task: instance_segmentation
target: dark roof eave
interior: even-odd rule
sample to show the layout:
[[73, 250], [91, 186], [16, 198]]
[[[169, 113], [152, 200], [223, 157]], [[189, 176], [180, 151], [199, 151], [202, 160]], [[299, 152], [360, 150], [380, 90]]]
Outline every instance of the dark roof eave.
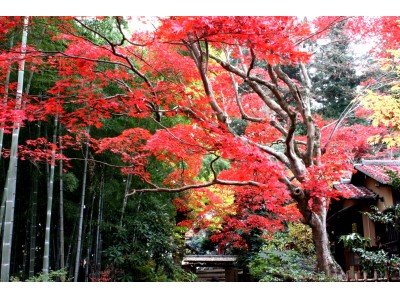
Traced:
[[365, 191], [363, 191], [364, 195], [356, 195], [347, 197], [341, 196], [342, 199], [355, 200], [372, 200], [376, 199], [377, 196], [378, 195], [364, 186], [356, 186], [350, 183], [346, 183], [346, 184], [341, 183], [339, 184], [334, 184], [333, 186], [336, 190], [340, 191], [342, 190], [341, 186], [352, 186], [357, 189], [364, 189], [368, 191], [368, 193]]
[[356, 197], [344, 198], [342, 199], [353, 200], [376, 200], [376, 197], [378, 196], [368, 196], [364, 197]]
[[364, 174], [375, 180], [380, 183], [384, 185], [388, 185], [388, 182], [381, 179], [368, 172], [364, 170], [359, 168], [362, 165], [355, 165], [354, 168]]
[[332, 215], [327, 218], [326, 222], [328, 222], [334, 219], [335, 219], [344, 213], [361, 207], [361, 203], [359, 202], [356, 203], [352, 205], [341, 209], [336, 212]]

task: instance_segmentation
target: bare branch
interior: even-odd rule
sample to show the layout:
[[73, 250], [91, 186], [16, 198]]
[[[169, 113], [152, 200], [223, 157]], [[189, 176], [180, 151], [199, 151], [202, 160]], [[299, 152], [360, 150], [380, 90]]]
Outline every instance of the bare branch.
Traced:
[[211, 161], [210, 164], [210, 168], [213, 174], [214, 179], [218, 178], [217, 177], [217, 174], [215, 170], [213, 165], [220, 157], [221, 156], [216, 156], [216, 158]]
[[[261, 98], [271, 110], [275, 111], [278, 115], [284, 119], [287, 119], [287, 115], [282, 108], [280, 104], [287, 106], [276, 88], [274, 84], [254, 76], [247, 77], [246, 72], [239, 69], [233, 66], [227, 62], [222, 60], [214, 55], [210, 54], [210, 57], [219, 63], [224, 69], [237, 75], [245, 80]], [[261, 84], [265, 86], [270, 89], [279, 102], [279, 105], [274, 101], [271, 100], [261, 88], [258, 84]]]
[[[233, 76], [232, 72], [228, 72], [230, 76], [232, 84], [235, 94], [236, 102], [238, 106], [240, 112], [243, 119], [254, 122], [262, 122], [266, 120], [263, 118], [257, 118], [251, 117], [245, 113], [245, 112], [242, 105], [242, 99], [238, 91], [238, 85]], [[224, 49], [226, 60], [229, 61], [229, 55], [227, 50], [225, 49]]]
[[255, 53], [253, 49], [254, 48], [250, 48], [251, 56], [252, 59], [249, 67], [247, 71], [247, 77], [251, 76], [250, 75], [251, 70], [254, 68], [256, 58]]
[[110, 61], [98, 59], [95, 59], [82, 56], [70, 55], [65, 53], [61, 51], [37, 51], [43, 55], [50, 55], [59, 54], [63, 56], [64, 57], [76, 59], [81, 59], [83, 60], [95, 62], [108, 64], [121, 66], [125, 68], [130, 69], [130, 66], [120, 62]]
[[129, 86], [125, 81], [118, 78], [115, 78], [115, 80], [120, 86], [124, 86], [129, 92], [132, 92], [132, 90]]
[[[114, 43], [104, 35], [101, 33], [88, 26], [83, 22], [77, 18], [72, 18], [83, 27], [93, 33], [99, 36], [111, 46], [112, 48], [116, 46], [117, 44]], [[99, 47], [101, 47], [107, 49], [107, 48], [101, 46], [95, 43], [94, 42], [87, 39], [84, 39]], [[67, 32], [71, 33], [70, 31]]]
[[127, 196], [131, 196], [139, 192], [156, 192], [154, 193], [162, 192], [173, 193], [187, 191], [185, 190], [198, 189], [203, 188], [215, 185], [219, 185], [240, 186], [254, 186], [258, 187], [263, 185], [264, 184], [254, 181], [236, 181], [222, 180], [215, 178], [213, 180], [206, 183], [193, 184], [175, 188], [159, 187], [139, 189], [134, 190], [130, 193], [127, 194]]
[[104, 97], [105, 100], [108, 100], [116, 98], [124, 97], [128, 96], [125, 94], [115, 94], [115, 95]]
[[306, 37], [301, 39], [295, 43], [296, 46], [300, 45], [302, 43], [307, 40], [308, 40], [317, 35], [329, 29], [338, 23], [343, 22], [347, 20], [353, 18], [351, 17], [346, 17], [340, 16], [330, 23], [325, 27], [314, 33]]
[[205, 39], [205, 46], [206, 52], [205, 56], [206, 56], [205, 66], [204, 70], [205, 68], [205, 72], [206, 74], [208, 73], [209, 57], [209, 47], [207, 39]]
[[[93, 159], [90, 159], [89, 157], [88, 161], [90, 161], [104, 165], [117, 168], [130, 168], [135, 166], [138, 164], [132, 165], [117, 165], [106, 163], [106, 162]], [[86, 159], [82, 158], [67, 158], [63, 160], [69, 161], [72, 160], [78, 160], [83, 161]]]
[[194, 147], [202, 149], [210, 153], [212, 152], [212, 150], [198, 144], [194, 144], [187, 142], [176, 136], [165, 126], [156, 120], [154, 119], [152, 119], [155, 123], [164, 129], [169, 134], [175, 139], [181, 143]]
[[[327, 142], [324, 146], [324, 148], [328, 147], [334, 135], [340, 127], [343, 122], [360, 104], [361, 100], [363, 96], [362, 93], [366, 90], [371, 89], [372, 85], [374, 89], [378, 89], [385, 85], [378, 84], [376, 87], [375, 84], [370, 84], [364, 88], [363, 92], [360, 93], [358, 97], [348, 104], [348, 105], [341, 114], [337, 120], [323, 127], [322, 129], [324, 129], [334, 124], [335, 124], [335, 126], [332, 130]], [[390, 77], [390, 71], [389, 73], [385, 73], [380, 75], [376, 80], [377, 82], [381, 82], [381, 79], [389, 75]]]

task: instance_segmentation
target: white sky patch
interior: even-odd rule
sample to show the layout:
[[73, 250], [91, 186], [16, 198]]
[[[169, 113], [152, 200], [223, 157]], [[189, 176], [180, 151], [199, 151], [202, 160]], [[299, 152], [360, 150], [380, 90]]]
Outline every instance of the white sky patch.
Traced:
[[369, 53], [373, 48], [376, 44], [372, 41], [371, 41], [367, 43], [358, 42], [360, 43], [352, 43], [350, 44], [350, 48], [354, 51], [353, 54], [354, 59], [357, 66], [356, 69], [356, 75], [362, 75], [365, 71], [367, 69], [370, 67], [370, 63], [368, 59], [369, 58], [373, 59], [374, 55]]
[[142, 31], [146, 32], [150, 32], [154, 31], [158, 24], [159, 24], [158, 17], [152, 16], [142, 17], [132, 16], [128, 22], [129, 24], [129, 29], [132, 31], [137, 31], [142, 32]]
[[342, 0], [337, 0], [333, 2], [327, 2], [319, 0], [301, 0], [269, 1], [251, 0], [243, 1], [235, 0], [225, 1], [205, 0], [197, 1], [180, 0], [126, 1], [116, 0], [112, 1], [100, 0], [94, 1], [70, 0], [66, 2], [56, 2], [52, 0], [20, 0], [16, 3], [12, 1], [2, 1], [0, 14], [5, 16], [9, 15], [53, 16], [120, 16], [124, 15], [143, 16], [181, 16], [211, 16], [227, 16], [231, 15], [246, 16], [288, 16], [305, 15], [332, 16], [345, 15], [349, 16], [392, 15], [399, 12], [396, 8], [396, 1], [390, 0], [382, 0], [378, 2], [371, 0], [356, 1]]

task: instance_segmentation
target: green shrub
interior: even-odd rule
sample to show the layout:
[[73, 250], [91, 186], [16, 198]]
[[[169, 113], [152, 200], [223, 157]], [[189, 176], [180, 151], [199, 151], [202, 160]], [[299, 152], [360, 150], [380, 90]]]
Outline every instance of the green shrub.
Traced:
[[317, 264], [314, 247], [311, 235], [311, 229], [303, 224], [297, 223], [289, 223], [285, 232], [279, 232], [274, 235], [274, 238], [266, 242], [262, 249], [251, 261], [249, 265], [249, 272], [254, 279], [265, 282], [288, 281], [326, 281], [328, 280], [323, 273], [317, 271]]
[[[64, 270], [59, 270], [51, 271], [47, 274], [40, 273], [25, 280], [27, 282], [41, 282], [48, 281], [46, 282], [63, 281], [69, 281], [71, 280], [67, 278], [67, 272]], [[13, 282], [17, 282], [21, 281], [20, 278], [16, 277], [11, 277], [11, 281]]]
[[306, 256], [295, 250], [263, 250], [258, 255], [250, 264], [249, 268], [250, 270], [250, 274], [257, 280], [265, 282], [288, 281], [325, 281], [326, 279], [323, 273], [317, 272], [316, 267], [316, 261], [314, 256]]

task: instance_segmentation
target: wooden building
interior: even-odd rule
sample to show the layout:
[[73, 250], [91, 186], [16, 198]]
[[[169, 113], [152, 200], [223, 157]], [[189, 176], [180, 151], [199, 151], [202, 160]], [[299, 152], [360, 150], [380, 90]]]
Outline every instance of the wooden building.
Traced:
[[355, 171], [351, 177], [333, 186], [338, 190], [345, 193], [345, 197], [338, 201], [333, 200], [328, 215], [327, 220], [328, 230], [332, 246], [331, 249], [337, 261], [345, 271], [351, 269], [358, 271], [358, 261], [357, 256], [344, 248], [342, 243], [338, 242], [340, 236], [349, 234], [355, 232], [360, 234], [365, 237], [370, 239], [372, 248], [382, 248], [391, 253], [396, 254], [400, 254], [399, 234], [393, 227], [374, 222], [360, 212], [372, 211], [371, 205], [377, 206], [381, 212], [386, 212], [392, 209], [395, 204], [400, 203], [400, 196], [399, 191], [393, 189], [390, 184], [391, 180], [388, 174], [388, 171], [398, 172], [400, 175], [400, 161], [396, 160], [362, 160], [361, 164], [354, 164]]

